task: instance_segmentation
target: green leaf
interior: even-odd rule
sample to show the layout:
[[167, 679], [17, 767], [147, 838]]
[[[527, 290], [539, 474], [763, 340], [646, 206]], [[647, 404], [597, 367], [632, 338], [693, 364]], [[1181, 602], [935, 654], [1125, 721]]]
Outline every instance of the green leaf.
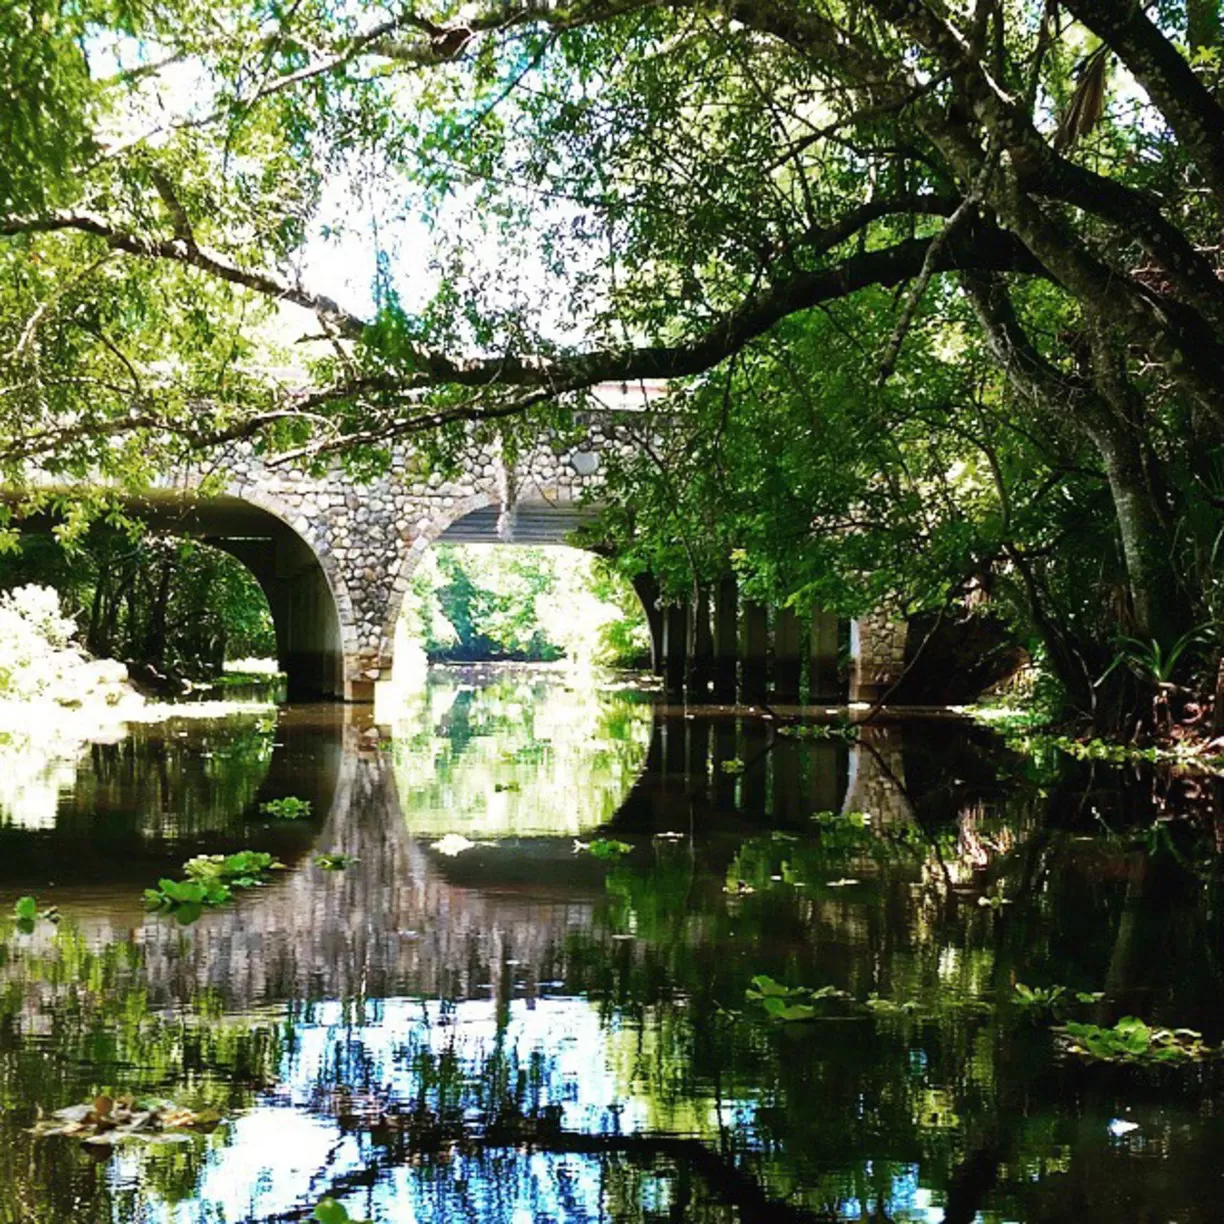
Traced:
[[329, 1197], [322, 1200], [315, 1208], [310, 1218], [318, 1224], [368, 1224], [368, 1222], [354, 1219], [343, 1205]]
[[792, 993], [792, 989], [783, 985], [766, 975], [753, 976], [752, 982], [753, 988], [762, 996], [778, 996], [783, 997], [788, 996]]
[[35, 897], [26, 895], [21, 897], [15, 902], [13, 910], [15, 918], [19, 921], [32, 922], [38, 918], [38, 905]]

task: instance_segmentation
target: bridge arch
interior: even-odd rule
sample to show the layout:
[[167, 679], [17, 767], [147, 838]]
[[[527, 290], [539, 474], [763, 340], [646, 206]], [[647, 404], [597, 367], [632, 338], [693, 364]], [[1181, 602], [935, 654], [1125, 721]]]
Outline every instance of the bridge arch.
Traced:
[[[570, 533], [598, 516], [599, 506], [582, 502], [562, 491], [532, 487], [518, 491], [512, 503], [506, 503], [504, 489], [486, 488], [452, 500], [450, 505], [421, 523], [397, 563], [380, 638], [379, 656], [388, 674], [393, 664], [396, 628], [411, 579], [429, 548], [438, 542], [479, 543], [532, 546], [573, 546]], [[652, 653], [657, 656], [659, 645], [656, 639], [657, 618], [637, 584], [633, 584], [652, 638]]]
[[[323, 533], [272, 492], [235, 483], [215, 494], [186, 483], [119, 498], [125, 512], [158, 532], [202, 541], [232, 556], [250, 571], [266, 597], [275, 630], [279, 665], [286, 673], [290, 694], [297, 697], [336, 697], [354, 700], [351, 671], [345, 660], [356, 651], [356, 622], [343, 568]], [[50, 534], [56, 521], [49, 511], [21, 519], [21, 530], [27, 534]]]
[[[354, 678], [347, 663], [358, 651], [357, 623], [343, 568], [321, 525], [293, 512], [293, 508], [267, 489], [239, 485], [224, 499], [195, 496], [191, 516], [198, 521], [199, 529], [191, 533], [235, 557], [253, 573], [268, 602], [276, 635], [278, 664], [286, 676], [290, 697], [328, 697], [349, 700], [360, 699], [362, 694], [353, 690]], [[261, 518], [245, 513], [253, 534], [219, 534], [220, 524], [209, 522], [216, 517], [218, 500], [231, 500], [255, 511]]]

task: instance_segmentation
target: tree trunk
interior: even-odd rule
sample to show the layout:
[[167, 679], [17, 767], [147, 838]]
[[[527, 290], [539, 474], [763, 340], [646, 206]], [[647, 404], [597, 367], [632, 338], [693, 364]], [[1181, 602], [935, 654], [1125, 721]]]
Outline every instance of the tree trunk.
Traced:
[[1171, 561], [1172, 546], [1159, 509], [1152, 498], [1139, 441], [1130, 430], [1123, 428], [1091, 430], [1092, 437], [1102, 456], [1114, 506], [1124, 556], [1135, 621], [1135, 636], [1169, 646], [1186, 628], [1185, 610]]
[[165, 557], [161, 564], [157, 586], [154, 594], [147, 624], [142, 655], [144, 661], [161, 664], [165, 661], [167, 641], [167, 613], [171, 582], [173, 574], [173, 563], [171, 558]]

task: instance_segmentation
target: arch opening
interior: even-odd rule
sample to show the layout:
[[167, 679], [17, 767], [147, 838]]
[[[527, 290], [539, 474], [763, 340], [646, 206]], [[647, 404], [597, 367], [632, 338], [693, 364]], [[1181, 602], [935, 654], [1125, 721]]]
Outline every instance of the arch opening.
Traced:
[[[655, 627], [641, 591], [608, 568], [596, 552], [573, 544], [574, 533], [597, 516], [598, 508], [567, 499], [523, 495], [509, 507], [491, 490], [458, 501], [446, 514], [421, 527], [400, 562], [384, 626], [380, 653], [384, 679], [390, 679], [391, 662], [395, 663], [395, 690], [419, 681], [431, 654], [435, 661], [552, 660], [562, 656], [581, 662], [649, 671], [655, 652]], [[507, 562], [487, 564], [505, 589], [518, 585], [517, 607], [496, 635], [473, 633], [467, 623], [441, 640], [422, 624], [423, 608], [435, 586], [463, 586], [462, 571], [482, 568], [481, 555]], [[582, 642], [581, 628], [601, 618], [591, 604], [604, 603], [603, 621], [617, 624], [597, 650], [590, 635]], [[545, 601], [544, 632], [533, 640], [530, 633], [517, 639], [511, 630], [542, 619], [526, 603]], [[486, 603], [511, 603], [516, 602], [514, 589], [483, 592]], [[439, 573], [439, 557], [447, 558], [447, 574]], [[602, 599], [591, 599], [592, 587], [602, 587]], [[469, 562], [455, 564], [456, 553], [465, 554]], [[505, 560], [516, 555], [527, 559], [516, 565]], [[529, 592], [534, 565], [537, 589]], [[452, 606], [463, 601], [452, 591]]]
[[[57, 521], [48, 513], [21, 520], [22, 539], [34, 544], [34, 557], [27, 548], [10, 567], [5, 586], [27, 581], [40, 562], [52, 572], [47, 584], [61, 588], [75, 582], [76, 606], [72, 608], [82, 626], [82, 639], [97, 655], [138, 659], [155, 665], [186, 661], [219, 672], [227, 658], [240, 654], [274, 654], [290, 697], [352, 697], [352, 678], [347, 672], [341, 613], [333, 582], [315, 549], [275, 511], [231, 495], [208, 497], [168, 490], [125, 502], [124, 512], [148, 527], [142, 544], [133, 544], [123, 532], [100, 525], [91, 530], [84, 553], [87, 565], [75, 576], [63, 550], [49, 542]], [[211, 576], [212, 581], [181, 599], [176, 584], [186, 568]], [[153, 596], [148, 615], [137, 609], [133, 591]], [[59, 553], [59, 562], [47, 565], [48, 550]], [[121, 540], [127, 554], [109, 546]]]

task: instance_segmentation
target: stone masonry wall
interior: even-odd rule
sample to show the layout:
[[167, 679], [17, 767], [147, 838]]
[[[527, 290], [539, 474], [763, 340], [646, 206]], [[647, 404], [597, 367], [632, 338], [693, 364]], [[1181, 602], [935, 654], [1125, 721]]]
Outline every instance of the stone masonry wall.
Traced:
[[423, 552], [453, 523], [477, 509], [535, 502], [556, 505], [575, 504], [600, 487], [602, 459], [610, 448], [631, 444], [614, 419], [590, 419], [577, 441], [548, 438], [510, 467], [494, 445], [474, 445], [459, 479], [447, 480], [438, 472], [423, 474], [406, 447], [395, 454], [388, 473], [360, 485], [337, 468], [318, 478], [297, 470], [269, 466], [249, 448], [235, 449], [220, 464], [229, 474], [225, 492], [264, 509], [287, 524], [310, 546], [326, 575], [339, 613], [346, 677], [372, 682], [389, 677], [396, 620], [412, 574]]

